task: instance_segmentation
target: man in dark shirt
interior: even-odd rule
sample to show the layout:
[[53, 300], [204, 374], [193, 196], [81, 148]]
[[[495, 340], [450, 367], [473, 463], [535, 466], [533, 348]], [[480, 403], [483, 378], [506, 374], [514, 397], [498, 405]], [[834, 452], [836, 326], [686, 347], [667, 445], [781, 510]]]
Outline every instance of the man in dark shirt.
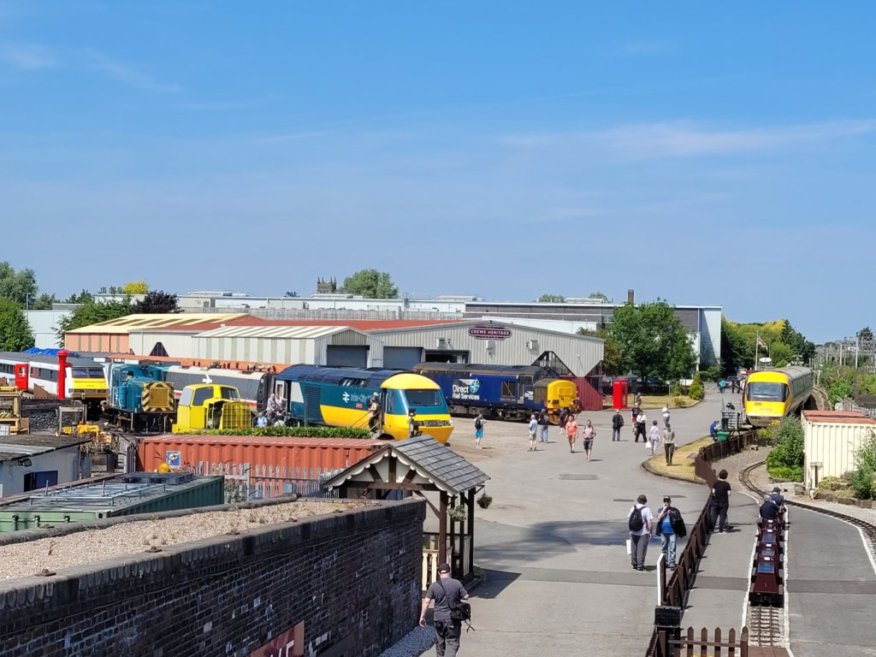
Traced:
[[450, 576], [450, 566], [446, 563], [441, 563], [438, 568], [438, 579], [430, 585], [422, 602], [419, 625], [424, 628], [426, 624], [426, 612], [431, 602], [434, 601], [433, 621], [436, 638], [436, 653], [438, 657], [456, 657], [460, 642], [461, 630], [461, 621], [451, 619], [451, 609], [455, 608], [461, 601], [468, 598], [468, 593], [459, 581]]
[[762, 503], [759, 509], [760, 518], [764, 520], [777, 520], [780, 516], [780, 511], [779, 507], [775, 502], [770, 495], [765, 495]]
[[727, 522], [727, 515], [729, 508], [729, 494], [731, 487], [727, 480], [728, 475], [727, 471], [722, 469], [719, 473], [718, 480], [714, 483], [711, 494], [710, 508], [711, 522], [714, 531], [721, 533], [730, 528]]

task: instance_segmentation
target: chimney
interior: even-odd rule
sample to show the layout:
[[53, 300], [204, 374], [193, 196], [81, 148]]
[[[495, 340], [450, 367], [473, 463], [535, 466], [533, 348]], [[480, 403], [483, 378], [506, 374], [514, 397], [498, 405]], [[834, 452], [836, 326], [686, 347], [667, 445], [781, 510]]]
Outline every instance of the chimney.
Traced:
[[634, 290], [632, 289], [628, 289], [627, 296], [627, 304], [630, 305], [634, 305]]

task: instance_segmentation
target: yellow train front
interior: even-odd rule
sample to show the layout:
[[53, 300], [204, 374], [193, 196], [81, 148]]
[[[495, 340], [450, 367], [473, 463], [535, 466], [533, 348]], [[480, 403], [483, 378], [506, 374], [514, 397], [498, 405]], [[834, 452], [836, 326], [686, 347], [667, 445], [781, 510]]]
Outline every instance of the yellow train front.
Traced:
[[446, 443], [454, 429], [443, 393], [437, 384], [422, 375], [389, 370], [294, 365], [279, 373], [275, 380], [282, 383], [288, 400], [289, 419], [295, 423], [369, 429], [368, 407], [374, 394], [378, 396], [380, 411], [380, 437], [400, 440], [409, 437], [409, 412], [414, 410], [416, 422], [421, 433], [430, 435], [442, 443]]
[[811, 370], [803, 367], [788, 367], [784, 368], [756, 371], [748, 376], [743, 392], [744, 411], [749, 424], [758, 427], [764, 427], [786, 416], [796, 413], [804, 405], [811, 395], [813, 382]]
[[533, 401], [537, 407], [543, 406], [547, 412], [552, 423], [558, 424], [561, 410], [565, 408], [577, 414], [581, 410], [577, 387], [574, 382], [566, 379], [542, 379], [534, 384], [534, 390]]

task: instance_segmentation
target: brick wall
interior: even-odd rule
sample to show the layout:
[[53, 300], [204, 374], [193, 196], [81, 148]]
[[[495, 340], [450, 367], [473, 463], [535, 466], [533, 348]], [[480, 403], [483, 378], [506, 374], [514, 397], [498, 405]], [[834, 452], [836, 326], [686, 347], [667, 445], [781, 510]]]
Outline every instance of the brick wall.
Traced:
[[119, 657], [246, 656], [301, 621], [305, 628], [305, 654], [330, 657], [376, 656], [415, 627], [418, 616], [424, 501], [410, 500], [333, 514], [165, 548], [161, 553], [146, 553], [68, 570], [52, 577], [31, 577], [0, 583], [0, 657]]

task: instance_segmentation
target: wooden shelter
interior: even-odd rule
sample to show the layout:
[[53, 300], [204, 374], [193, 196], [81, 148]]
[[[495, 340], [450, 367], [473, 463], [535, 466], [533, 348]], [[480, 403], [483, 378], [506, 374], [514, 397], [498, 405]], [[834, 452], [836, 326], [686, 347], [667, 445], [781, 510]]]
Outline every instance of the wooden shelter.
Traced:
[[[449, 562], [455, 577], [468, 580], [473, 574], [475, 496], [489, 478], [484, 472], [428, 435], [424, 435], [386, 444], [372, 454], [327, 480], [324, 484], [325, 489], [338, 488], [342, 498], [369, 496], [384, 500], [394, 491], [399, 491], [402, 496], [417, 495], [423, 497], [438, 519], [438, 532], [429, 545], [430, 534], [425, 534], [424, 554], [433, 551], [436, 559], [424, 559], [424, 581], [433, 576], [439, 562]], [[429, 493], [438, 493], [438, 504], [429, 498]]]

